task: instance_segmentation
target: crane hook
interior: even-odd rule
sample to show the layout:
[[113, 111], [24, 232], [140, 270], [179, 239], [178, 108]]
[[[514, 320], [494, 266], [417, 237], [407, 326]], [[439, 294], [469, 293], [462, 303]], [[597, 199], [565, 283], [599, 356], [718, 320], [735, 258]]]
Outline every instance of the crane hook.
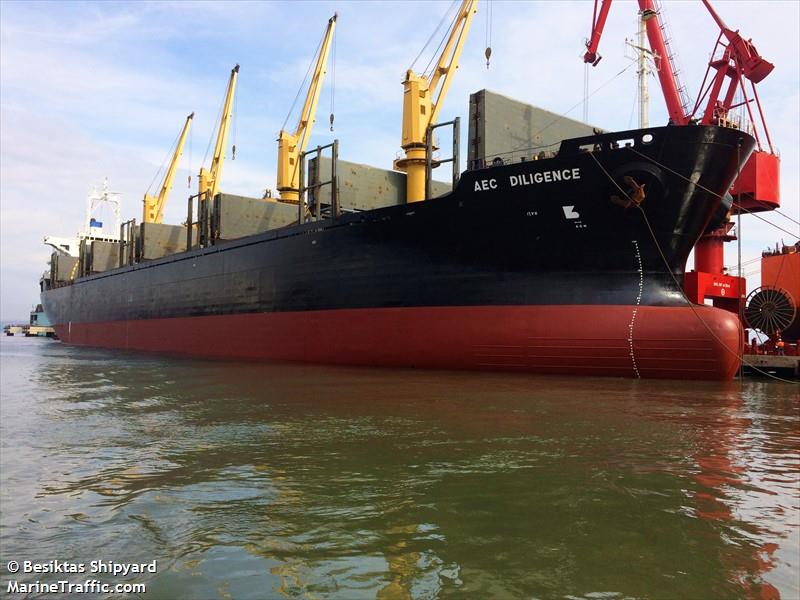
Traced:
[[333, 132], [334, 130], [334, 113], [331, 113], [329, 118], [330, 124], [330, 131]]
[[487, 69], [489, 69], [490, 63], [490, 59], [492, 52], [491, 46], [487, 46], [485, 50], [486, 64]]
[[236, 146], [234, 143], [232, 146], [232, 156], [231, 160], [235, 160], [236, 154]]

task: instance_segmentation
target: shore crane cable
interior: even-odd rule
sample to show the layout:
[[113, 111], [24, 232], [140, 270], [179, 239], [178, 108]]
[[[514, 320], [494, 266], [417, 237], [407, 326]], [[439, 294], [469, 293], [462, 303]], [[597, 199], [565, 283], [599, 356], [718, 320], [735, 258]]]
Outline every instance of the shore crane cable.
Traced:
[[225, 157], [225, 148], [231, 123], [236, 84], [240, 67], [237, 63], [231, 72], [221, 113], [214, 152], [211, 163], [209, 168], [201, 167], [199, 174], [199, 195], [205, 195], [210, 201], [218, 192]]
[[407, 174], [406, 202], [413, 202], [425, 200], [426, 176], [426, 140], [428, 128], [435, 123], [452, 81], [452, 76], [457, 68], [461, 52], [476, 10], [477, 0], [463, 0], [451, 27], [444, 48], [430, 77], [418, 74], [409, 68], [403, 83], [404, 90], [402, 136], [401, 148], [405, 151], [405, 157], [395, 161], [395, 167]]
[[157, 196], [152, 196], [148, 193], [144, 193], [143, 206], [143, 222], [148, 223], [162, 223], [164, 209], [173, 183], [180, 157], [181, 157], [194, 115], [193, 111], [186, 119], [176, 145], [174, 153]]
[[[308, 88], [303, 107], [294, 134], [282, 129], [278, 137], [278, 153], [277, 186], [281, 202], [297, 204], [300, 199], [299, 178], [300, 156], [306, 149], [315, 120], [315, 116], [325, 74], [338, 14], [336, 12], [329, 20], [325, 33], [319, 47], [313, 72]], [[333, 114], [331, 114], [331, 128], [333, 125]]]

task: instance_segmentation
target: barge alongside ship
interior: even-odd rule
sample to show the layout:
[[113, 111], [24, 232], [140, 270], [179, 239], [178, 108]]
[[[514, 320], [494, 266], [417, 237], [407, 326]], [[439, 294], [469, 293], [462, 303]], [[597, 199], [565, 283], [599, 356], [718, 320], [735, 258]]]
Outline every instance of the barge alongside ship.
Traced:
[[724, 379], [732, 377], [739, 365], [742, 329], [736, 315], [716, 308], [688, 304], [680, 287], [687, 258], [698, 237], [718, 220], [723, 198], [754, 146], [753, 138], [737, 130], [714, 126], [670, 126], [565, 140], [553, 157], [464, 171], [452, 192], [427, 201], [335, 216], [325, 220], [296, 224], [75, 279], [65, 285], [47, 284], [41, 300], [62, 341], [72, 344], [224, 358], [453, 369], [489, 369], [614, 376]]

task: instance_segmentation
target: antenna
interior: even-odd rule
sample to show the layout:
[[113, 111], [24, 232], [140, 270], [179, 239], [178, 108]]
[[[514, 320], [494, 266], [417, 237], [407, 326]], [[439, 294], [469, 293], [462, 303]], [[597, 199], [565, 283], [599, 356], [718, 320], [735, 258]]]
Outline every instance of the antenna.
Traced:
[[[86, 215], [84, 229], [81, 236], [96, 236], [118, 238], [121, 224], [121, 193], [117, 192], [109, 191], [107, 176], [103, 182], [102, 191], [98, 192], [96, 186], [87, 197], [86, 204]], [[114, 228], [111, 235], [106, 235], [103, 230], [105, 229], [102, 223], [99, 224], [94, 218], [97, 210], [106, 205], [110, 205], [114, 215], [115, 221]]]

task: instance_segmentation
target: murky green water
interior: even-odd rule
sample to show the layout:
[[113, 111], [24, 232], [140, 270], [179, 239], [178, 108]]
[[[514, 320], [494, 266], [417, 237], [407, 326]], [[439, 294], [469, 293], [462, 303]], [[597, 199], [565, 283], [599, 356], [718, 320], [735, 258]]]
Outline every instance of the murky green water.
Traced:
[[[146, 582], [146, 598], [738, 598], [798, 598], [800, 557], [800, 399], [797, 386], [753, 381], [726, 384], [531, 377], [518, 375], [375, 370], [190, 361], [71, 348], [52, 341], [5, 338], [0, 342], [2, 395], [0, 406], [1, 530], [0, 593], [7, 597], [8, 582], [65, 581]], [[157, 572], [127, 577], [8, 573], [7, 561], [97, 561], [157, 562]]]

